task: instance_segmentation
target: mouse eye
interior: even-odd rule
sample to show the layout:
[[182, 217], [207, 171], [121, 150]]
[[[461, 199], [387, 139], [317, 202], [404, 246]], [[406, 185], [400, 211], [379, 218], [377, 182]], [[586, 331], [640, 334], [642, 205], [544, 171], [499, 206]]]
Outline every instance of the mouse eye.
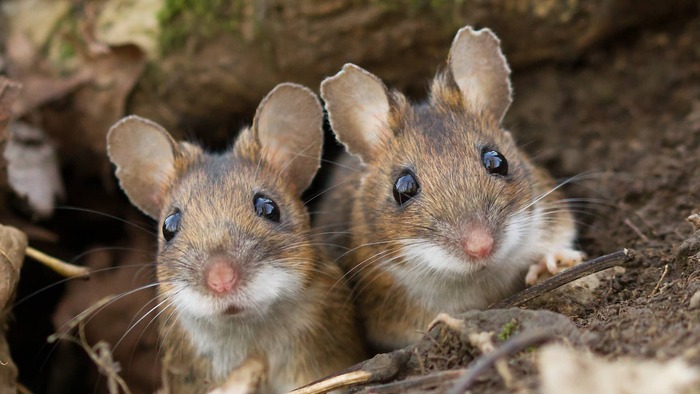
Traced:
[[257, 215], [273, 222], [280, 222], [280, 212], [279, 208], [275, 202], [271, 199], [261, 194], [256, 194], [253, 199], [254, 207], [255, 211]]
[[420, 187], [414, 175], [411, 171], [406, 170], [403, 174], [396, 179], [393, 190], [394, 197], [399, 206], [402, 206], [408, 202], [419, 193]]
[[485, 149], [482, 153], [482, 160], [483, 164], [490, 174], [505, 176], [508, 174], [508, 163], [505, 157], [500, 152], [493, 150], [487, 150]]
[[162, 228], [162, 232], [163, 236], [166, 241], [170, 241], [176, 234], [179, 230], [181, 218], [181, 214], [180, 210], [175, 210], [174, 212], [165, 218]]

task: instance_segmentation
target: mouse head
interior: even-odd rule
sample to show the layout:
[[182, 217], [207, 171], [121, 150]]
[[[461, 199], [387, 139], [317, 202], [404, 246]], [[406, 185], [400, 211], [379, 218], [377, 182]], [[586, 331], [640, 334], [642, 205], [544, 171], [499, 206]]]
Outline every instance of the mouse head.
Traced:
[[319, 167], [322, 143], [322, 109], [316, 96], [309, 89], [293, 84], [281, 84], [268, 94], [259, 105], [252, 126], [242, 131], [231, 150], [218, 154], [206, 153], [199, 147], [185, 142], [176, 142], [162, 127], [148, 120], [134, 116], [127, 117], [113, 126], [108, 135], [108, 154], [116, 168], [116, 176], [132, 203], [148, 215], [159, 221], [160, 229], [157, 271], [161, 292], [182, 315], [194, 317], [236, 316], [240, 318], [262, 314], [272, 306], [295, 300], [310, 282], [315, 262], [315, 252], [309, 243], [309, 216], [299, 196], [310, 183]]
[[488, 29], [478, 31], [466, 26], [458, 32], [451, 46], [446, 69], [437, 75], [432, 84], [428, 102], [412, 106], [401, 93], [389, 91], [378, 77], [352, 64], [346, 64], [338, 74], [322, 82], [321, 94], [326, 103], [331, 125], [339, 141], [366, 165], [365, 176], [358, 191], [361, 206], [358, 232], [371, 231], [404, 259], [395, 259], [399, 265], [406, 260], [423, 262], [436, 271], [448, 274], [467, 274], [482, 268], [500, 264], [510, 251], [522, 243], [526, 207], [532, 196], [531, 167], [517, 148], [509, 133], [501, 128], [501, 122], [512, 100], [508, 66], [495, 35]]

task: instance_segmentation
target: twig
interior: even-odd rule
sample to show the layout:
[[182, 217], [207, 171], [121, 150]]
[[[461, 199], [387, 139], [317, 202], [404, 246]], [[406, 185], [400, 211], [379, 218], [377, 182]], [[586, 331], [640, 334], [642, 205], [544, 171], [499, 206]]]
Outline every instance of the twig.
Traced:
[[67, 263], [59, 259], [55, 258], [33, 248], [28, 246], [26, 249], [26, 255], [41, 263], [61, 275], [68, 278], [77, 277], [82, 277], [86, 279], [90, 278], [90, 272], [88, 268]]
[[555, 339], [558, 336], [550, 331], [534, 330], [522, 334], [509, 340], [492, 352], [481, 356], [475, 361], [474, 366], [465, 371], [447, 394], [463, 394], [476, 380], [483, 372], [494, 365], [499, 359], [519, 352], [531, 346], [539, 345]]
[[637, 226], [632, 223], [629, 219], [630, 218], [625, 218], [623, 222], [635, 232], [642, 240], [642, 241], [647, 242], [649, 241], [648, 237], [645, 236]]
[[297, 389], [288, 394], [302, 394], [323, 393], [349, 386], [354, 384], [367, 382], [371, 376], [371, 373], [366, 371], [358, 370], [335, 376], [330, 377], [325, 380], [320, 381], [312, 385]]
[[367, 387], [363, 392], [378, 393], [387, 393], [398, 392], [402, 393], [437, 385], [444, 383], [446, 381], [452, 381], [458, 378], [468, 371], [467, 369], [457, 369], [453, 370], [449, 370], [436, 372], [428, 375], [406, 379], [401, 381], [394, 382]]
[[669, 267], [667, 263], [664, 267], [664, 269], [656, 285], [652, 292], [650, 293], [649, 297], [653, 297], [659, 289], [661, 285], [661, 283], [666, 276], [668, 272], [668, 269]]
[[447, 381], [457, 380], [448, 393], [453, 394], [462, 394], [482, 373], [504, 357], [514, 354], [531, 346], [537, 345], [558, 338], [552, 331], [534, 330], [522, 334], [511, 339], [490, 353], [483, 354], [476, 360], [471, 368], [441, 371], [427, 375], [390, 383], [368, 387], [363, 391], [374, 393], [410, 392], [419, 389], [443, 384]]
[[[131, 393], [125, 381], [119, 376], [120, 368], [119, 363], [114, 361], [109, 345], [105, 341], [100, 341], [93, 346], [90, 346], [87, 340], [84, 328], [85, 324], [85, 319], [94, 312], [99, 310], [114, 300], [115, 296], [111, 295], [102, 298], [75, 317], [67, 323], [65, 329], [61, 332], [50, 335], [47, 339], [47, 343], [53, 343], [59, 340], [64, 340], [69, 341], [78, 345], [86, 352], [89, 357], [98, 368], [99, 372], [107, 378], [108, 390], [110, 394], [118, 393], [120, 388], [126, 394]], [[77, 330], [77, 337], [71, 334]]]
[[[479, 333], [470, 333], [468, 337], [470, 344], [474, 347], [480, 350], [481, 354], [488, 354], [495, 351], [496, 347], [493, 340], [493, 332], [483, 332]], [[514, 390], [514, 382], [513, 375], [508, 366], [508, 364], [505, 359], [496, 360], [495, 366], [496, 370], [503, 380], [505, 385], [508, 390]]]
[[362, 383], [372, 383], [385, 381], [393, 378], [409, 359], [410, 353], [407, 349], [399, 349], [390, 353], [380, 354], [370, 359], [355, 365], [345, 370], [329, 376], [292, 391], [288, 394], [311, 394], [324, 393], [329, 391], [348, 387]]
[[[64, 340], [69, 341], [78, 345], [82, 348], [97, 367], [100, 372], [107, 378], [108, 392], [111, 394], [118, 394], [120, 389], [125, 394], [131, 393], [126, 383], [120, 375], [119, 377], [120, 368], [119, 363], [114, 361], [108, 344], [104, 341], [100, 341], [92, 347], [88, 343], [84, 329], [84, 323], [81, 319], [76, 322], [78, 336], [76, 337], [67, 333], [63, 334], [53, 334], [48, 338], [48, 342], [52, 343], [58, 340]], [[76, 327], [74, 325], [71, 330]]]
[[520, 306], [531, 300], [573, 281], [606, 269], [629, 262], [635, 258], [636, 252], [632, 249], [625, 249], [587, 261], [566, 270], [524, 290], [510, 297], [491, 305], [488, 309], [496, 309]]

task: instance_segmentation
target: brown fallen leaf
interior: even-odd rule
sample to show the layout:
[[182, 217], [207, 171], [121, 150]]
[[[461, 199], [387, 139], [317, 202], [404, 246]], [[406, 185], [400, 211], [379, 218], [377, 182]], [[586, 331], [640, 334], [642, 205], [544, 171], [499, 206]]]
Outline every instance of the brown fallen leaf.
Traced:
[[0, 310], [4, 311], [14, 295], [14, 291], [19, 278], [19, 274], [24, 258], [26, 249], [28, 242], [25, 234], [13, 227], [0, 225]]
[[115, 47], [111, 48], [110, 52], [90, 60], [90, 63], [86, 65], [96, 77], [93, 81], [77, 90], [74, 97], [74, 107], [79, 110], [81, 115], [77, 120], [81, 139], [85, 141], [93, 152], [104, 152], [106, 134], [110, 127], [114, 123], [124, 115], [127, 97], [144, 69], [146, 64], [146, 59], [143, 52], [137, 46], [127, 45], [129, 46]]
[[12, 122], [10, 126], [10, 137], [4, 152], [4, 157], [7, 162], [7, 169], [9, 185], [20, 196], [27, 199], [28, 204], [36, 218], [48, 218], [53, 212], [55, 201], [64, 197], [65, 193], [62, 180], [60, 174], [57, 156], [54, 148], [43, 131], [24, 122]]
[[80, 86], [86, 83], [92, 79], [92, 74], [90, 70], [84, 69], [70, 77], [64, 78], [59, 78], [35, 74], [30, 74], [20, 78], [23, 85], [23, 94], [13, 105], [12, 110], [16, 117], [21, 117], [41, 106], [64, 97], [76, 90]]
[[29, 37], [33, 36], [22, 30], [14, 30], [9, 33], [7, 40], [8, 73], [23, 84], [23, 94], [15, 100], [12, 110], [15, 117], [18, 118], [47, 103], [61, 98], [74, 91], [77, 87], [91, 79], [90, 71], [82, 68], [68, 76], [59, 75], [63, 72], [52, 69], [47, 60], [41, 57], [39, 49], [45, 44], [35, 42]]
[[9, 308], [11, 301], [14, 297], [21, 267], [24, 259], [24, 255], [27, 245], [27, 239], [25, 234], [13, 227], [0, 225], [0, 345], [0, 392], [4, 393], [17, 392], [16, 382], [18, 373], [17, 369], [10, 356], [9, 348], [5, 337], [7, 312]]

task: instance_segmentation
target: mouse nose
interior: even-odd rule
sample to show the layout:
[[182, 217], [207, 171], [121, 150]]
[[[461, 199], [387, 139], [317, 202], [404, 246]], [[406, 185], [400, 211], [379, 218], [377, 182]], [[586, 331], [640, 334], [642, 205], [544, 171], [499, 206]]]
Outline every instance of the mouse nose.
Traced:
[[237, 284], [239, 277], [239, 273], [230, 260], [222, 258], [217, 258], [211, 261], [205, 273], [207, 287], [216, 294], [224, 294], [230, 292]]
[[494, 242], [493, 236], [491, 234], [488, 230], [482, 227], [478, 227], [470, 229], [462, 240], [461, 245], [465, 253], [470, 256], [479, 259], [488, 257], [491, 253], [493, 248]]

